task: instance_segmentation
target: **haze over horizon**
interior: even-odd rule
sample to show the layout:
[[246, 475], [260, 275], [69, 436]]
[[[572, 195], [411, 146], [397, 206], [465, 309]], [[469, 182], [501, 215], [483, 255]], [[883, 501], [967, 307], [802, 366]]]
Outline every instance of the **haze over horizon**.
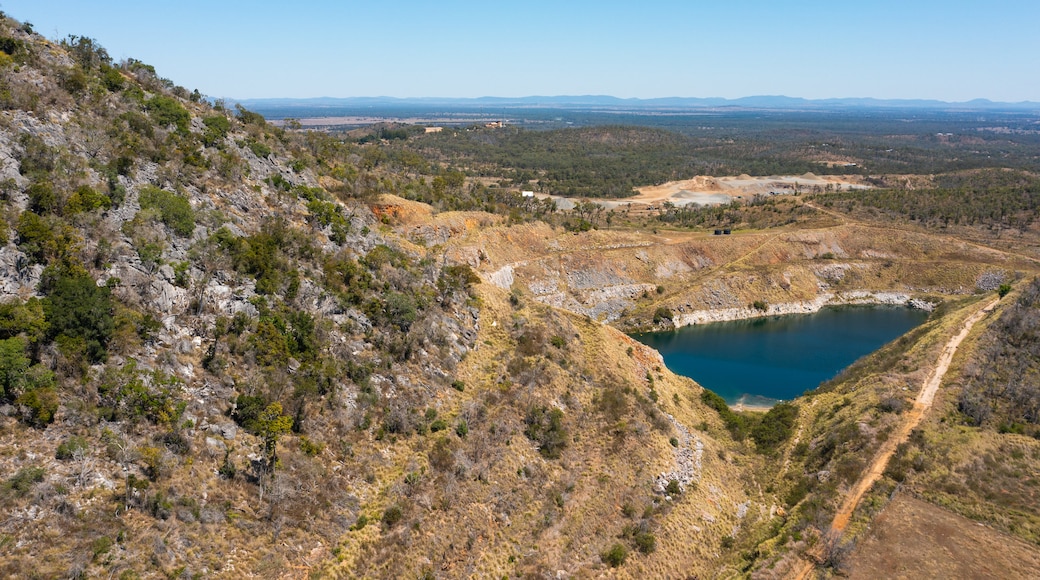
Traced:
[[403, 98], [553, 95], [612, 95], [620, 98], [789, 96], [810, 99], [859, 97], [883, 99], [926, 99], [955, 102], [983, 99], [1005, 102], [1040, 101], [1040, 39], [1030, 28], [1040, 17], [1040, 3], [1026, 0], [997, 0], [986, 3], [926, 0], [912, 3], [884, 0], [861, 6], [806, 1], [794, 6], [760, 0], [726, 4], [661, 1], [637, 4], [621, 1], [554, 3], [538, 0], [508, 7], [464, 0], [435, 4], [406, 0], [375, 5], [317, 0], [292, 5], [270, 1], [209, 3], [196, 0], [155, 5], [119, 0], [85, 3], [68, 0], [4, 0], [0, 8], [53, 40], [72, 34], [95, 38], [116, 60], [135, 58], [155, 66], [161, 76], [207, 95], [239, 99], [386, 96]]

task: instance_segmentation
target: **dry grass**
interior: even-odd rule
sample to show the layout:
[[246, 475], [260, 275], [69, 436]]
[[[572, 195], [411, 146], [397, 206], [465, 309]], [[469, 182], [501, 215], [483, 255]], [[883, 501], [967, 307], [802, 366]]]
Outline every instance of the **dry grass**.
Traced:
[[901, 492], [875, 520], [870, 532], [859, 541], [847, 564], [850, 579], [884, 578], [987, 578], [1000, 579], [1013, 577], [1024, 578], [1033, 576], [1040, 567], [1040, 550], [1033, 546]]

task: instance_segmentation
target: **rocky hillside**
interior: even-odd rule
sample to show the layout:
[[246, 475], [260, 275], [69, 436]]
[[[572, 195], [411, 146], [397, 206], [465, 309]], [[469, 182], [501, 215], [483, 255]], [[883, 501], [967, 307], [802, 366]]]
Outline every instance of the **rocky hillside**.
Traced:
[[323, 134], [275, 128], [257, 114], [204, 101], [135, 59], [116, 63], [89, 37], [50, 42], [15, 20], [0, 19], [0, 244], [0, 508], [0, 574], [9, 577], [280, 577], [310, 573], [347, 577], [573, 575], [614, 573], [633, 577], [711, 574], [737, 530], [762, 524], [775, 515], [775, 499], [751, 484], [762, 461], [729, 437], [717, 412], [702, 404], [699, 387], [666, 371], [657, 355], [610, 328], [483, 283], [468, 261], [444, 249], [501, 219], [481, 212], [432, 216], [429, 207], [391, 196], [405, 181], [426, 184], [426, 177], [407, 173], [374, 142], [346, 143]]
[[[0, 575], [7, 577], [659, 577], [780, 576], [816, 544], [828, 541], [826, 523], [873, 453], [898, 426], [917, 385], [982, 293], [1013, 291], [1010, 284], [1037, 270], [1029, 231], [1005, 246], [915, 226], [851, 216], [795, 198], [728, 213], [758, 216], [720, 237], [677, 227], [562, 228], [554, 205], [488, 186], [407, 146], [411, 129], [383, 128], [356, 138], [270, 125], [260, 115], [188, 92], [138, 60], [115, 61], [90, 37], [48, 41], [12, 18], [0, 20], [0, 514]], [[854, 527], [862, 530], [901, 480], [938, 502], [973, 493], [957, 510], [1036, 541], [1031, 483], [1009, 487], [1017, 473], [1035, 474], [1036, 415], [1032, 388], [997, 389], [989, 376], [1013, 381], [1035, 372], [1035, 360], [1020, 363], [1004, 344], [1031, 345], [1038, 290], [1015, 288], [999, 319], [961, 347], [977, 357], [957, 370], [960, 390], [938, 396], [948, 416], [931, 416], [857, 514]], [[733, 413], [718, 396], [666, 370], [659, 355], [618, 331], [817, 309], [828, 302], [909, 302], [935, 310], [929, 321], [810, 395], [763, 413]], [[950, 448], [957, 472], [946, 472], [940, 449]], [[1010, 497], [998, 510], [987, 504], [998, 491]], [[996, 467], [1005, 451], [1015, 461]], [[982, 435], [955, 439], [972, 428]]]

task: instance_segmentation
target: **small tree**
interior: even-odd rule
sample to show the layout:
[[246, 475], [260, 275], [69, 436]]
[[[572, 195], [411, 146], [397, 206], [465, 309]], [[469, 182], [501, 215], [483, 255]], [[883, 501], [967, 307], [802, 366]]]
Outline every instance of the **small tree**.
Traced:
[[281, 403], [276, 401], [268, 405], [259, 415], [256, 420], [257, 433], [262, 438], [262, 451], [268, 473], [273, 471], [277, 463], [277, 441], [283, 435], [290, 432], [293, 424], [292, 417], [283, 414], [283, 409]]
[[525, 419], [526, 427], [524, 432], [527, 437], [538, 444], [538, 449], [542, 456], [551, 459], [559, 458], [562, 451], [567, 445], [567, 441], [569, 437], [567, 430], [563, 427], [563, 411], [557, 408], [550, 409], [544, 406], [537, 406], [529, 409]]
[[601, 554], [601, 560], [610, 566], [615, 568], [621, 566], [627, 557], [628, 553], [628, 549], [621, 543], [616, 543], [607, 550]]
[[665, 320], [671, 321], [673, 318], [673, 313], [668, 307], [662, 306], [656, 309], [654, 313], [653, 318], [654, 324], [659, 324]]
[[107, 345], [114, 331], [113, 312], [114, 308], [109, 287], [98, 286], [93, 279], [83, 272], [68, 274], [63, 272], [47, 285], [47, 298], [42, 302], [46, 319], [50, 324], [48, 335], [52, 338], [68, 337], [72, 339], [81, 339], [87, 356], [92, 363], [104, 362], [106, 355]]

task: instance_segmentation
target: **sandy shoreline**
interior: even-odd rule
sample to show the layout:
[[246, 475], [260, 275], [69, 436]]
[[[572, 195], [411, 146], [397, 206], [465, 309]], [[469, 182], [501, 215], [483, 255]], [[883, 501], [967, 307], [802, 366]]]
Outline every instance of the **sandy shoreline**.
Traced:
[[731, 405], [731, 409], [735, 412], [742, 412], [746, 411], [751, 412], [768, 412], [774, 405], [755, 405], [740, 403], [739, 402], [734, 405]]

